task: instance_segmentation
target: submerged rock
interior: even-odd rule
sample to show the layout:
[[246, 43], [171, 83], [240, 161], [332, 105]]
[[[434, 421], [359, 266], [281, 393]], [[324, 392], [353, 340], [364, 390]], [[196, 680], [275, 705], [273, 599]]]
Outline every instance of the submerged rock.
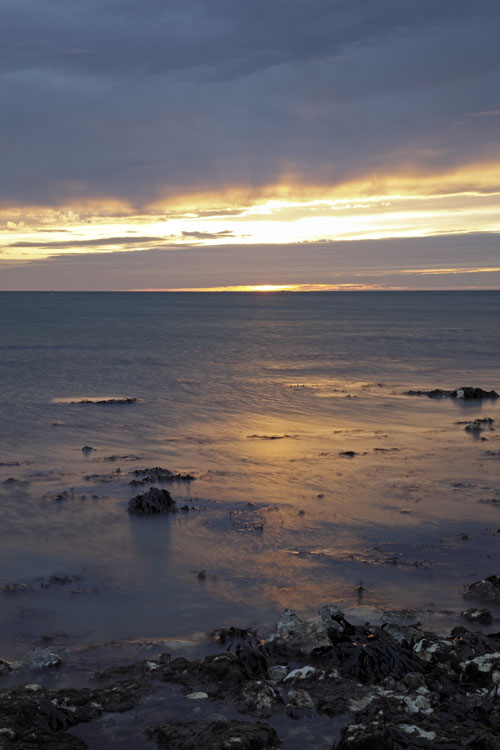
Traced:
[[464, 595], [465, 598], [474, 598], [500, 604], [500, 576], [493, 575], [468, 585]]
[[426, 391], [424, 390], [411, 390], [404, 393], [404, 395], [415, 396], [427, 396], [434, 399], [449, 398], [468, 400], [494, 399], [499, 398], [499, 394], [495, 390], [487, 391], [477, 387], [464, 386], [454, 390], [435, 389]]
[[108, 405], [114, 405], [131, 404], [136, 403], [138, 399], [135, 397], [127, 397], [123, 398], [98, 399], [83, 399], [75, 401], [68, 402], [73, 405], [76, 404]]
[[488, 428], [491, 430], [493, 429], [494, 419], [487, 417], [489, 418], [478, 418], [473, 421], [465, 424], [464, 430], [475, 436], [477, 436], [486, 429]]
[[167, 490], [151, 487], [148, 492], [138, 495], [130, 500], [128, 504], [128, 508], [129, 512], [138, 515], [152, 515], [172, 513], [177, 511], [177, 507], [175, 502]]
[[266, 723], [262, 722], [238, 721], [217, 721], [213, 722], [191, 721], [171, 721], [164, 724], [152, 727], [147, 730], [146, 736], [157, 743], [159, 750], [216, 750], [265, 750], [278, 747], [281, 743], [274, 729]]
[[130, 483], [131, 485], [135, 485], [152, 482], [190, 482], [196, 479], [194, 475], [187, 473], [179, 473], [160, 467], [153, 467], [155, 468], [143, 469], [138, 469], [131, 472], [135, 478]]

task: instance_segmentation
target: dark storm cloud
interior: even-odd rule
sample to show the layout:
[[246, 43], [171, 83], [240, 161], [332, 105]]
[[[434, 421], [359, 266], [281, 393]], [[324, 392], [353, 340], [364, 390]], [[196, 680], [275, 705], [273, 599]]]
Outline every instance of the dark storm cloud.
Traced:
[[50, 204], [78, 198], [118, 197], [140, 205], [164, 194], [238, 186], [258, 188], [288, 175], [305, 182], [336, 182], [370, 173], [415, 167], [432, 172], [496, 155], [500, 141], [496, 118], [467, 115], [498, 110], [500, 83], [499, 38], [500, 4], [495, 0], [300, 0], [3, 0], [0, 21], [1, 164], [0, 200]]

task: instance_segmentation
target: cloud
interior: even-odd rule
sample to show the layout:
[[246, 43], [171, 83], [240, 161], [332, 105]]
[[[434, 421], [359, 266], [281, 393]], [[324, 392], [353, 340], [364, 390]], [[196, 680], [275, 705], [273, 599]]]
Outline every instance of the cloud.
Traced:
[[42, 261], [22, 262], [0, 262], [0, 290], [100, 290], [208, 288], [248, 285], [332, 285], [336, 287], [435, 289], [483, 287], [492, 288], [500, 286], [500, 274], [498, 260], [498, 234], [471, 234], [427, 238], [265, 245], [228, 245], [196, 246], [96, 254], [61, 254]]
[[61, 249], [94, 247], [101, 247], [132, 245], [149, 245], [153, 243], [165, 242], [167, 238], [161, 237], [154, 237], [150, 236], [136, 237], [124, 236], [126, 237], [107, 237], [95, 239], [81, 240], [67, 240], [43, 242], [27, 241], [18, 241], [8, 244], [7, 247], [14, 248], [34, 248]]
[[235, 237], [235, 234], [229, 230], [223, 230], [217, 232], [193, 231], [182, 231], [182, 236], [189, 238], [202, 239], [215, 239], [225, 237]]
[[1, 203], [54, 205], [83, 200], [115, 199], [138, 207], [192, 193], [242, 188], [253, 192], [278, 183], [329, 185], [387, 174], [438, 174], [466, 165], [498, 160], [500, 138], [494, 117], [468, 117], [471, 112], [495, 112], [500, 81], [498, 46], [500, 4], [495, 0], [422, 0], [404, 3], [399, 0], [231, 0], [85, 0], [4, 0], [2, 7], [0, 78], [2, 117], [0, 125]]

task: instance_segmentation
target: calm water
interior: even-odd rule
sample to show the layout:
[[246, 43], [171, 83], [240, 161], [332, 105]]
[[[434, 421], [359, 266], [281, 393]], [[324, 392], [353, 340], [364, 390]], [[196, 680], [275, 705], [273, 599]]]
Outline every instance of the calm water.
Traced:
[[[484, 440], [471, 438], [457, 422], [487, 415], [500, 421], [499, 402], [470, 405], [401, 395], [410, 388], [475, 386], [500, 389], [500, 292], [445, 293], [185, 294], [0, 293], [0, 477], [0, 585], [26, 583], [26, 591], [0, 594], [1, 658], [18, 657], [45, 635], [67, 645], [76, 661], [84, 645], [168, 638], [193, 638], [223, 624], [270, 625], [285, 605], [310, 613], [325, 601], [339, 601], [355, 617], [372, 620], [391, 609], [416, 608], [419, 620], [456, 621], [465, 605], [460, 594], [463, 584], [499, 570], [500, 524], [500, 431], [485, 431]], [[196, 481], [169, 487], [175, 499], [190, 498], [197, 511], [154, 519], [131, 518], [127, 511], [132, 469], [155, 466], [195, 473]], [[68, 403], [72, 400], [134, 396], [139, 402], [118, 407]], [[40, 587], [55, 572], [79, 577], [70, 583]], [[361, 599], [356, 591], [361, 579], [365, 588]], [[343, 451], [356, 451], [355, 458], [338, 455]]]

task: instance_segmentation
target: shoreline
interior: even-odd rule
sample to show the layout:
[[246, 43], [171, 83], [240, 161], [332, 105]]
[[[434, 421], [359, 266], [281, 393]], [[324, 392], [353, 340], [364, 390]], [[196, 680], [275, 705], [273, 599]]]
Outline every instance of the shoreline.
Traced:
[[[94, 673], [83, 688], [49, 689], [32, 681], [0, 690], [0, 749], [55, 748], [59, 750], [101, 750], [120, 737], [124, 747], [190, 750], [202, 746], [207, 750], [236, 746], [241, 750], [304, 747], [341, 750], [363, 750], [367, 748], [497, 748], [500, 711], [500, 633], [485, 634], [459, 625], [445, 638], [422, 628], [419, 623], [404, 625], [393, 623], [353, 625], [335, 603], [323, 606], [316, 617], [304, 619], [285, 609], [272, 632], [261, 635], [254, 630], [232, 627], [217, 630], [211, 635], [216, 652], [195, 660], [164, 653]], [[60, 666], [47, 649], [45, 669], [56, 669]]]

